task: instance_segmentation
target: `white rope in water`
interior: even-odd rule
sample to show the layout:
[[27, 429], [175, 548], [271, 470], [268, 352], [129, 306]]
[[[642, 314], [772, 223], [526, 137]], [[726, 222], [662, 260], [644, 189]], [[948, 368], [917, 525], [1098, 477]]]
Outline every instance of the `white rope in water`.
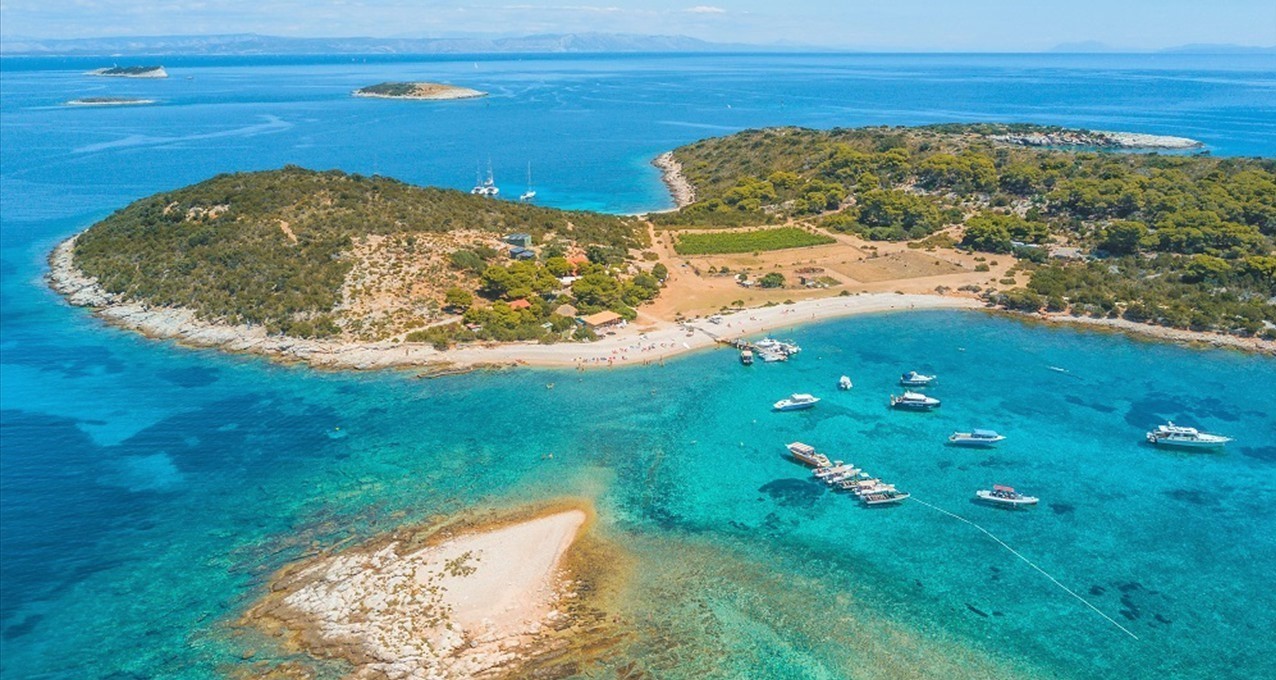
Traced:
[[1056, 585], [1135, 640], [1139, 640], [1139, 637], [1074, 591], [1063, 584], [1050, 574], [983, 527], [968, 519], [911, 496], [911, 500], [923, 505], [971, 526], [982, 532], [1024, 562], [1043, 575]]

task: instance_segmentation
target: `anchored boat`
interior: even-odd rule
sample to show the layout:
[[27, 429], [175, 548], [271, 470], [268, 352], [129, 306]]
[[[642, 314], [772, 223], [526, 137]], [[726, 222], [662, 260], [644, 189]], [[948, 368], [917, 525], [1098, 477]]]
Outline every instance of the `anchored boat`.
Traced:
[[890, 398], [890, 407], [898, 409], [927, 411], [939, 407], [941, 403], [939, 399], [915, 392], [907, 391], [899, 396], [892, 395]]
[[820, 401], [820, 399], [809, 394], [793, 394], [788, 398], [775, 402], [773, 409], [777, 411], [790, 411], [807, 409], [812, 407]]
[[1171, 421], [1164, 425], [1160, 425], [1154, 430], [1146, 434], [1147, 441], [1158, 446], [1186, 448], [1219, 448], [1233, 440], [1229, 437], [1202, 432], [1195, 428], [1178, 426]]
[[977, 447], [991, 447], [1007, 438], [992, 430], [986, 429], [974, 429], [970, 432], [955, 432], [948, 438], [948, 442], [954, 446]]
[[851, 380], [847, 375], [843, 375], [839, 378], [838, 385], [839, 389], [845, 391], [851, 389], [853, 385]]
[[753, 350], [745, 349], [740, 351], [740, 362], [744, 365], [748, 366], [754, 364], [754, 355], [752, 351]]
[[1026, 496], [1016, 491], [1012, 487], [1000, 485], [994, 485], [992, 490], [978, 490], [975, 495], [980, 500], [991, 504], [1006, 507], [1016, 507], [1036, 505], [1039, 499], [1031, 496]]
[[901, 376], [899, 383], [901, 386], [916, 387], [922, 387], [930, 385], [936, 380], [937, 376], [921, 374], [915, 371], [909, 371]]

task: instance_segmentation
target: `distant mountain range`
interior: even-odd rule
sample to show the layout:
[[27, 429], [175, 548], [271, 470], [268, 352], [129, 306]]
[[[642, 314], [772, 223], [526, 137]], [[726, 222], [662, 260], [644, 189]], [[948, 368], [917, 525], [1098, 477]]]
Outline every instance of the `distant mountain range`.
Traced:
[[771, 50], [775, 51], [800, 49], [792, 46], [765, 46], [708, 42], [690, 37], [599, 33], [572, 33], [508, 37], [412, 38], [297, 38], [242, 34], [197, 36], [158, 36], [69, 39], [33, 39], [14, 37], [0, 41], [0, 53], [8, 55], [47, 55], [51, 56], [148, 55], [412, 54], [544, 53], [653, 52], [711, 52]]
[[[30, 38], [7, 36], [0, 39], [0, 54], [35, 56], [213, 55], [448, 54], [521, 53], [626, 53], [767, 52], [865, 52], [854, 48], [835, 48], [788, 44], [765, 45], [712, 42], [681, 35], [646, 35], [591, 32], [521, 36], [472, 35], [441, 38], [375, 38], [359, 37], [299, 38], [244, 34], [121, 37], [67, 39]], [[1140, 50], [1110, 46], [1096, 40], [1061, 44], [1045, 51], [1055, 53], [1166, 53], [1189, 54], [1276, 54], [1276, 46], [1264, 47], [1218, 44], [1192, 44], [1156, 50]], [[928, 50], [901, 50], [907, 52], [924, 52]]]
[[1140, 50], [1116, 47], [1097, 41], [1082, 41], [1059, 44], [1047, 51], [1054, 53], [1145, 53], [1168, 54], [1269, 54], [1276, 55], [1276, 46], [1250, 46], [1230, 44], [1191, 44], [1159, 49]]

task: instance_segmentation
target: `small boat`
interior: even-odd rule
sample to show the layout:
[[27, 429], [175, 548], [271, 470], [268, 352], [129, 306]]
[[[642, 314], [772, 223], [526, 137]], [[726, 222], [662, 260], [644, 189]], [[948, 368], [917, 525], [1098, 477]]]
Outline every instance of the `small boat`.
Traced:
[[764, 363], [779, 362], [783, 362], [788, 360], [788, 355], [778, 351], [760, 349], [759, 347], [757, 354], [763, 361]]
[[800, 442], [794, 442], [787, 445], [787, 448], [791, 455], [797, 460], [808, 465], [818, 468], [824, 468], [831, 467], [832, 463], [825, 455], [818, 453], [814, 447]]
[[740, 360], [741, 364], [748, 366], [753, 364], [754, 360], [754, 355], [752, 351], [748, 349], [745, 349], [740, 351]]
[[929, 385], [935, 381], [938, 376], [921, 374], [915, 371], [910, 371], [901, 375], [899, 382], [900, 386], [920, 387]]
[[872, 506], [898, 503], [910, 497], [910, 494], [896, 490], [892, 489], [863, 494], [859, 498], [865, 505]]
[[812, 407], [820, 401], [820, 399], [809, 394], [804, 394], [796, 393], [785, 399], [775, 402], [773, 409], [777, 411], [790, 411], [807, 409]]
[[893, 408], [909, 410], [929, 410], [939, 407], [941, 403], [939, 399], [915, 392], [906, 391], [901, 396], [890, 396], [890, 406]]
[[1016, 507], [1036, 505], [1039, 499], [1035, 497], [1027, 496], [1015, 491], [1011, 486], [994, 485], [992, 490], [977, 490], [976, 497], [981, 500], [996, 505], [1007, 507]]
[[1219, 448], [1233, 440], [1229, 437], [1202, 432], [1196, 428], [1186, 427], [1175, 425], [1172, 421], [1160, 426], [1146, 434], [1147, 441], [1155, 445], [1185, 448]]
[[974, 429], [970, 432], [955, 432], [948, 438], [948, 442], [955, 446], [978, 447], [991, 447], [1007, 438], [992, 430], [986, 429]]
[[772, 338], [764, 338], [752, 344], [761, 351], [772, 351], [780, 353], [787, 356], [791, 356], [797, 354], [801, 351], [800, 347], [795, 343], [777, 340]]
[[853, 385], [851, 380], [848, 376], [844, 375], [839, 378], [838, 385], [839, 389], [845, 391], [851, 389]]

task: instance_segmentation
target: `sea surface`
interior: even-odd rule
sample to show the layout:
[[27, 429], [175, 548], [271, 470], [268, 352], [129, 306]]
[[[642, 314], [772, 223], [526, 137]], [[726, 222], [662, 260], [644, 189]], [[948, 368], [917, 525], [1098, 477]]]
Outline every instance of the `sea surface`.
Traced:
[[[1011, 677], [1276, 678], [1276, 360], [1233, 352], [1192, 350], [1108, 334], [1034, 325], [975, 312], [894, 313], [785, 329], [805, 350], [789, 364], [741, 367], [729, 352], [703, 351], [657, 366], [584, 373], [528, 369], [418, 381], [411, 373], [331, 373], [175, 346], [115, 330], [62, 303], [41, 281], [53, 245], [135, 199], [221, 173], [295, 165], [388, 175], [415, 183], [467, 188], [489, 161], [505, 194], [521, 194], [528, 177], [545, 205], [632, 213], [670, 205], [650, 158], [698, 138], [764, 125], [843, 126], [971, 121], [1020, 121], [1195, 137], [1217, 155], [1276, 155], [1276, 59], [1269, 57], [1038, 55], [633, 55], [573, 57], [165, 58], [168, 80], [103, 79], [81, 75], [92, 67], [151, 59], [0, 59], [0, 673], [6, 678], [215, 678], [286, 654], [235, 623], [274, 570], [293, 559], [434, 516], [573, 496], [591, 499], [600, 510], [598, 534], [631, 552], [636, 569], [620, 604], [634, 633], [616, 650], [612, 666], [664, 678]], [[871, 511], [814, 483], [783, 451], [792, 440], [806, 441], [895, 482], [919, 501]], [[482, 100], [432, 103], [353, 99], [349, 90], [379, 81], [443, 80], [492, 92]], [[1237, 441], [1218, 454], [1175, 454], [1142, 445], [1143, 431], [1166, 418], [1229, 434]], [[928, 414], [890, 412], [884, 405], [900, 372], [938, 372], [941, 410]], [[1004, 512], [970, 503], [974, 489], [1012, 484], [1043, 499], [1032, 512]], [[993, 427], [1010, 437], [1000, 449], [976, 452], [943, 446], [950, 431], [973, 426]], [[60, 103], [89, 95], [159, 99], [154, 107], [72, 108]], [[772, 414], [768, 404], [797, 390], [825, 397], [811, 412]], [[849, 393], [834, 389], [841, 373], [856, 381]], [[341, 664], [320, 665], [321, 677], [339, 677]]]

